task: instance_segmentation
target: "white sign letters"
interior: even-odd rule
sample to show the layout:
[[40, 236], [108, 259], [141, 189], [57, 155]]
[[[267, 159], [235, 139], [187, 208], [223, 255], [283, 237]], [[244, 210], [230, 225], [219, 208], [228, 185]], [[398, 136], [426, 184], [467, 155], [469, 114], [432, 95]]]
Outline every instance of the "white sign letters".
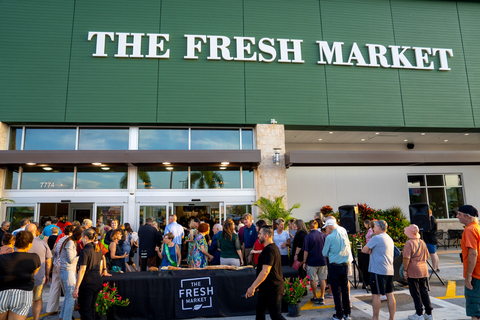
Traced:
[[[453, 50], [446, 48], [414, 47], [391, 45], [387, 47], [380, 44], [364, 44], [368, 53], [365, 57], [356, 41], [347, 49], [343, 42], [334, 42], [330, 44], [326, 41], [316, 41], [319, 52], [319, 57], [317, 64], [321, 65], [352, 66], [362, 67], [425, 70], [433, 70], [437, 68], [432, 58], [438, 56], [439, 65], [437, 69], [441, 71], [449, 71], [448, 58], [453, 57]], [[206, 59], [210, 61], [237, 61], [270, 63], [276, 61], [280, 63], [289, 63], [302, 64], [306, 62], [302, 57], [302, 39], [285, 39], [263, 38], [258, 40], [254, 37], [244, 37], [236, 36], [231, 39], [225, 36], [217, 35], [193, 35], [187, 34], [183, 36], [186, 42], [186, 52], [184, 56], [184, 60], [198, 60], [200, 56], [207, 54], [202, 51], [207, 45], [210, 49]], [[107, 38], [112, 42], [117, 42], [117, 52], [113, 57], [118, 58], [137, 58], [170, 59], [170, 49], [165, 48], [170, 39], [169, 34], [109, 32], [96, 32], [90, 31], [87, 38], [89, 42], [96, 38], [96, 49], [92, 56], [98, 58], [105, 58], [109, 56], [106, 52]], [[148, 36], [148, 55], [142, 55], [142, 40]], [[349, 50], [348, 60], [344, 61], [343, 52]], [[412, 52], [410, 60], [405, 55], [408, 51]], [[237, 50], [229, 48], [233, 41]], [[127, 47], [131, 48], [131, 54], [127, 54]], [[258, 50], [253, 50], [256, 45]]]

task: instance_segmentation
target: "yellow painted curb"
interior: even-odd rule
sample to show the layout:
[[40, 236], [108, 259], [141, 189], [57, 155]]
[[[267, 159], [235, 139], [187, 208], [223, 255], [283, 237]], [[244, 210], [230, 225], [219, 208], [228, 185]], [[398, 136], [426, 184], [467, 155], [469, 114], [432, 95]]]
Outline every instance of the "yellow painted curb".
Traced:
[[301, 310], [312, 310], [323, 309], [334, 308], [334, 305], [317, 305], [310, 301], [308, 301], [305, 305], [301, 307]]
[[449, 299], [464, 298], [464, 296], [456, 296], [456, 281], [450, 281], [449, 279], [447, 286], [447, 288], [446, 293], [444, 297], [437, 297], [437, 299], [446, 300], [444, 299]]

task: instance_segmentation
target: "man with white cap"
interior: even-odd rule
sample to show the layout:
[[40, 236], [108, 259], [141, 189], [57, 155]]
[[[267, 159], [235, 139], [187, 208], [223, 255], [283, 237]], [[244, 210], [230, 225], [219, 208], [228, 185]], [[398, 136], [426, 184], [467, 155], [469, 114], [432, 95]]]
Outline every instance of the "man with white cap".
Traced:
[[334, 299], [336, 313], [332, 316], [334, 320], [339, 320], [341, 319], [350, 320], [351, 310], [348, 283], [348, 274], [349, 266], [352, 261], [351, 248], [347, 233], [340, 229], [345, 229], [338, 226], [335, 219], [328, 219], [325, 223], [325, 228], [328, 235], [325, 241], [324, 247], [322, 251], [323, 256], [329, 259], [328, 273]]
[[478, 222], [478, 212], [476, 208], [470, 205], [465, 205], [458, 208], [457, 217], [460, 222], [466, 226], [462, 235], [461, 246], [464, 270], [466, 307], [466, 314], [471, 317], [476, 320], [480, 319], [480, 259], [479, 255], [480, 247], [480, 228]]

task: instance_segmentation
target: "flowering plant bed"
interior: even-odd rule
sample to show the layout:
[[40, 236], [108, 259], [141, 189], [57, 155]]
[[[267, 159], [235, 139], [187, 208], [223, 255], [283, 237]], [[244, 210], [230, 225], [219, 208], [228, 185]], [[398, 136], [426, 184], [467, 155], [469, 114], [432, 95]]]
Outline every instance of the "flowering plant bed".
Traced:
[[283, 299], [288, 305], [294, 305], [300, 302], [301, 297], [307, 292], [307, 290], [306, 286], [308, 282], [307, 278], [304, 279], [296, 278], [292, 281], [291, 282], [291, 278], [287, 278], [289, 279], [285, 279], [284, 286], [285, 290], [284, 294]]
[[123, 300], [121, 296], [118, 293], [116, 288], [115, 283], [111, 287], [109, 282], [103, 284], [103, 289], [99, 293], [97, 297], [95, 310], [98, 315], [106, 315], [110, 307], [114, 305], [119, 306], [128, 306], [130, 302], [128, 298]]

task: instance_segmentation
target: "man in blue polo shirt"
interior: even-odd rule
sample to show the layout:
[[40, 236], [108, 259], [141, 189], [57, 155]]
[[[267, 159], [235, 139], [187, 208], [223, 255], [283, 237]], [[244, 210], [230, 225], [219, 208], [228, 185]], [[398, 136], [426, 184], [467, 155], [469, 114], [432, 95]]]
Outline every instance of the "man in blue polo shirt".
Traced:
[[252, 261], [248, 263], [248, 257], [253, 249], [253, 248], [258, 236], [255, 224], [254, 225], [254, 220], [251, 214], [247, 214], [243, 216], [243, 217], [245, 225], [244, 232], [243, 230], [242, 252], [244, 252], [244, 257], [243, 261], [244, 261], [246, 265], [247, 263], [251, 265], [252, 265], [253, 261]]
[[182, 245], [182, 241], [184, 237], [184, 230], [182, 226], [176, 222], [177, 220], [177, 216], [175, 215], [170, 215], [169, 218], [169, 223], [165, 229], [165, 234], [171, 232], [174, 236], [173, 242], [178, 245], [179, 245], [180, 249]]
[[[322, 253], [322, 250], [324, 246], [327, 235], [317, 230], [318, 228], [318, 224], [316, 220], [310, 220], [309, 225], [310, 233], [305, 236], [303, 248], [304, 250], [303, 267], [307, 272], [310, 279], [310, 285], [312, 289], [313, 296], [310, 301], [322, 305], [324, 304], [324, 296], [326, 284], [325, 279], [326, 281], [328, 273], [327, 266], [327, 262]], [[320, 283], [320, 298], [318, 298], [317, 294], [315, 277], [317, 276]]]

